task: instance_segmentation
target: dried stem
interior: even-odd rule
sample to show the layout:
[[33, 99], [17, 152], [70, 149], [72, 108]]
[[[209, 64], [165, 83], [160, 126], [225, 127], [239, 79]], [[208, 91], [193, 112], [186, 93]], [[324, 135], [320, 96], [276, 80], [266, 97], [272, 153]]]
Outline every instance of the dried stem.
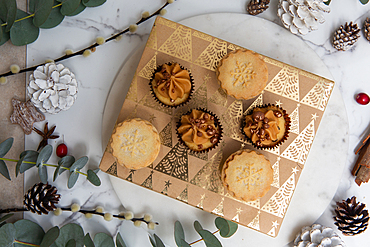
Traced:
[[[100, 45], [97, 43], [95, 43], [91, 45], [78, 51], [71, 54], [65, 55], [54, 60], [54, 62], [57, 62], [68, 59], [72, 57], [78, 56], [83, 54], [85, 50], [90, 50]], [[136, 21], [136, 25], [138, 25], [146, 21], [159, 14], [161, 10], [165, 8], [170, 3], [166, 2], [164, 5], [148, 17], [147, 18], [143, 18], [143, 16], [137, 23]], [[125, 33], [129, 32], [129, 28], [126, 28], [126, 29], [118, 33], [113, 35], [107, 39], [106, 38], [105, 43], [114, 40], [121, 35], [125, 34]], [[22, 73], [35, 70], [38, 66], [45, 64], [43, 63], [37, 65], [22, 69], [17, 73]], [[2, 74], [0, 74], [0, 77], [5, 77], [13, 75], [15, 75], [10, 71], [7, 72]]]

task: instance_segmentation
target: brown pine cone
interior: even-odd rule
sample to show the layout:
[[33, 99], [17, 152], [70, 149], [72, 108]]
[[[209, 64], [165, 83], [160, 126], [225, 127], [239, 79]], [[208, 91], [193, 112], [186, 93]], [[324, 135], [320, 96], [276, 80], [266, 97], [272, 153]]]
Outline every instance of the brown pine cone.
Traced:
[[364, 31], [365, 37], [369, 42], [370, 40], [370, 19], [368, 18], [367, 17], [364, 23]]
[[354, 195], [353, 197], [341, 202], [337, 202], [337, 207], [335, 211], [336, 216], [334, 217], [335, 223], [334, 223], [343, 234], [349, 236], [355, 235], [361, 233], [367, 229], [369, 218], [368, 210], [364, 209], [366, 205], [356, 201], [356, 197]]
[[269, 6], [268, 5], [270, 2], [270, 0], [251, 0], [247, 6], [247, 12], [252, 15], [256, 15], [261, 13], [266, 10]]
[[60, 194], [56, 194], [57, 192], [57, 188], [48, 184], [44, 184], [40, 182], [40, 183], [36, 184], [30, 189], [28, 191], [25, 195], [24, 198], [24, 204], [28, 210], [34, 213], [36, 213], [40, 215], [43, 214], [48, 214], [49, 211], [53, 211], [57, 207], [54, 205], [58, 203], [60, 198]]
[[357, 25], [357, 24], [350, 22], [349, 24], [345, 23], [344, 27], [342, 24], [340, 27], [337, 31], [335, 31], [333, 39], [333, 47], [340, 51], [345, 51], [352, 47], [357, 41], [360, 36], [360, 30]]

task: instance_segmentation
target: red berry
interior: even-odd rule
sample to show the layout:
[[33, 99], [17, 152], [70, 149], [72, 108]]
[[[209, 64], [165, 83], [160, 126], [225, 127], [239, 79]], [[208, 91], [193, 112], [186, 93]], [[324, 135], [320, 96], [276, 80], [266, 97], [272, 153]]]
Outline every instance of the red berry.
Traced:
[[356, 98], [356, 102], [362, 105], [367, 105], [370, 101], [370, 100], [369, 96], [365, 93], [361, 93], [357, 94]]
[[67, 146], [63, 143], [61, 144], [59, 144], [56, 149], [56, 155], [61, 158], [67, 155], [68, 150]]

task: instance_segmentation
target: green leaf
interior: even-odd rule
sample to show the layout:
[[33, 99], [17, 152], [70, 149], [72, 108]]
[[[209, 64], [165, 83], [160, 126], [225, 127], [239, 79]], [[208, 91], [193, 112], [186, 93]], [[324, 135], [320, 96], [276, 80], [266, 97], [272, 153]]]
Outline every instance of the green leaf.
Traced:
[[0, 160], [0, 172], [3, 176], [9, 180], [11, 180], [8, 169], [5, 162], [2, 160]]
[[39, 165], [44, 164], [48, 161], [52, 154], [53, 150], [52, 146], [50, 145], [46, 145], [40, 152], [37, 158], [36, 162], [36, 166], [41, 166]]
[[84, 245], [87, 247], [95, 247], [95, 246], [91, 238], [89, 233], [87, 233], [84, 238]]
[[185, 236], [183, 228], [180, 222], [176, 220], [174, 230], [174, 234], [176, 245], [180, 247], [181, 245], [181, 240], [186, 238], [185, 237]]
[[126, 247], [126, 245], [120, 233], [118, 232], [117, 236], [116, 237], [116, 246], [119, 247]]
[[370, 1], [368, 0], [360, 0], [360, 2], [364, 5], [368, 3]]
[[0, 228], [6, 224], [6, 222], [1, 222], [0, 224]]
[[38, 224], [33, 222], [29, 220], [22, 219], [14, 223], [14, 225], [16, 229], [16, 234], [15, 239], [19, 241], [25, 242], [36, 245], [40, 245], [41, 242], [45, 234], [43, 229]]
[[4, 216], [0, 218], [0, 222], [2, 222], [6, 220], [14, 215], [14, 213], [10, 213], [12, 214], [7, 214]]
[[7, 224], [6, 224], [0, 228], [0, 246], [5, 247], [12, 247], [15, 239], [15, 234], [16, 230], [14, 225], [10, 223], [9, 223]]
[[[68, 156], [65, 156], [58, 161], [58, 164], [62, 166], [60, 167], [70, 168], [75, 161], [75, 158], [72, 156], [66, 155]], [[63, 173], [63, 172], [67, 170], [68, 169], [60, 169], [59, 171], [59, 175]]]
[[96, 186], [100, 186], [101, 184], [100, 178], [99, 178], [93, 170], [88, 170], [87, 173], [87, 178], [92, 184]]
[[60, 11], [62, 15], [67, 16], [71, 14], [75, 11], [76, 11], [80, 4], [81, 0], [63, 0], [62, 3], [61, 9]]
[[181, 247], [190, 247], [190, 246], [183, 238], [181, 241]]
[[65, 247], [68, 242], [73, 238], [76, 242], [76, 246], [81, 247], [84, 245], [84, 233], [82, 227], [74, 223], [70, 223], [66, 225], [64, 225], [61, 229], [60, 227], [60, 232], [59, 236], [55, 242], [56, 246], [59, 247]]
[[11, 138], [13, 137], [7, 139], [1, 143], [0, 144], [0, 158], [4, 157], [8, 152], [11, 148], [13, 144], [14, 138]]
[[7, 26], [1, 26], [4, 22], [0, 19], [0, 46], [7, 42], [10, 38], [10, 33], [5, 31], [6, 27]]
[[72, 13], [67, 16], [73, 16], [77, 15], [83, 11], [86, 7], [86, 6], [81, 3], [80, 4], [76, 10]]
[[198, 231], [203, 230], [203, 228], [199, 222], [197, 221], [194, 222], [194, 227], [197, 232], [200, 232]]
[[87, 7], [96, 7], [101, 5], [105, 3], [107, 1], [105, 0], [82, 0], [82, 3]]
[[209, 247], [222, 247], [222, 245], [218, 239], [212, 233], [207, 230], [201, 230], [198, 232], [201, 237], [202, 237], [204, 241], [206, 246]]
[[325, 3], [323, 4], [329, 5], [331, 1], [332, 0], [328, 0], [323, 2]]
[[[32, 18], [28, 18], [26, 19], [21, 21], [15, 22], [11, 29], [10, 30], [10, 38], [12, 43], [17, 46], [21, 46], [29, 44], [33, 42], [38, 38], [39, 32], [39, 28], [35, 27], [33, 24]], [[25, 12], [18, 9], [17, 12], [17, 19], [20, 19], [27, 16], [29, 15]]]
[[5, 32], [9, 32], [9, 31], [13, 25], [17, 17], [17, 7], [16, 0], [1, 0], [0, 3], [0, 19], [1, 19], [8, 24], [5, 27]]
[[87, 163], [88, 162], [88, 158], [87, 156], [83, 156], [73, 163], [73, 164], [70, 168], [71, 173], [73, 171], [79, 170], [78, 171], [84, 167]]
[[40, 179], [42, 183], [46, 184], [48, 179], [47, 167], [43, 165], [41, 165], [38, 167], [38, 171]]
[[[61, 11], [61, 6], [56, 7], [52, 8], [51, 12], [48, 18], [40, 27], [41, 28], [46, 29], [53, 28], [57, 26], [63, 21], [64, 17], [65, 16], [61, 14], [60, 9]], [[60, 4], [55, 0], [54, 1], [54, 6], [57, 6], [55, 5]]]
[[165, 246], [160, 238], [155, 234], [154, 235], [156, 246], [157, 247], [165, 247]]
[[215, 223], [216, 227], [220, 230], [220, 235], [225, 238], [232, 236], [237, 230], [238, 226], [238, 224], [220, 217], [218, 217], [215, 219]]
[[76, 241], [73, 239], [71, 239], [67, 242], [66, 247], [76, 247]]
[[[19, 172], [22, 173], [23, 173], [27, 170], [35, 166], [36, 164], [37, 158], [39, 154], [37, 151], [29, 150], [22, 152], [20, 156], [20, 160], [17, 162], [16, 169], [16, 176], [18, 176]], [[34, 162], [32, 163], [24, 163], [26, 162]]]
[[96, 247], [114, 247], [115, 245], [113, 239], [110, 235], [100, 232], [102, 233], [99, 233], [95, 234], [94, 239], [94, 243]]
[[70, 190], [75, 184], [79, 176], [79, 173], [75, 172], [71, 172], [70, 177], [69, 175], [68, 183], [67, 185]]
[[[156, 240], [153, 240], [150, 236], [149, 234], [149, 239], [152, 246], [153, 247], [157, 247], [155, 241]], [[117, 247], [119, 247], [118, 244]]]
[[44, 236], [40, 245], [40, 247], [48, 247], [53, 244], [58, 237], [60, 233], [60, 230], [58, 226], [55, 226], [47, 231]]
[[54, 0], [35, 0], [34, 13], [33, 23], [36, 27], [40, 27], [48, 18], [51, 12], [53, 6]]

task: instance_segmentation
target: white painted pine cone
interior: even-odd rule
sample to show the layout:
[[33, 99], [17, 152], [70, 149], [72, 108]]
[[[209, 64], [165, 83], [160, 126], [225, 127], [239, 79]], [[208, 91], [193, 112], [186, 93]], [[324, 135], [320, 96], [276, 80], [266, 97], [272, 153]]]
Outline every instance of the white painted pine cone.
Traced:
[[39, 66], [36, 69], [31, 75], [27, 89], [28, 96], [31, 98], [31, 102], [41, 111], [45, 113], [55, 114], [63, 110], [68, 110], [74, 103], [77, 97], [78, 89], [77, 81], [74, 74], [62, 64], [46, 63], [45, 65]]
[[298, 233], [294, 241], [294, 247], [344, 247], [346, 246], [342, 239], [335, 233], [333, 229], [329, 227], [325, 227], [319, 224], [314, 224], [310, 226], [303, 227], [300, 233]]
[[294, 34], [300, 34], [304, 35], [311, 31], [318, 29], [318, 24], [321, 24], [325, 22], [325, 19], [323, 13], [330, 13], [330, 8], [322, 2], [324, 0], [279, 0], [278, 9], [277, 13], [281, 20], [284, 26], [288, 29]]

